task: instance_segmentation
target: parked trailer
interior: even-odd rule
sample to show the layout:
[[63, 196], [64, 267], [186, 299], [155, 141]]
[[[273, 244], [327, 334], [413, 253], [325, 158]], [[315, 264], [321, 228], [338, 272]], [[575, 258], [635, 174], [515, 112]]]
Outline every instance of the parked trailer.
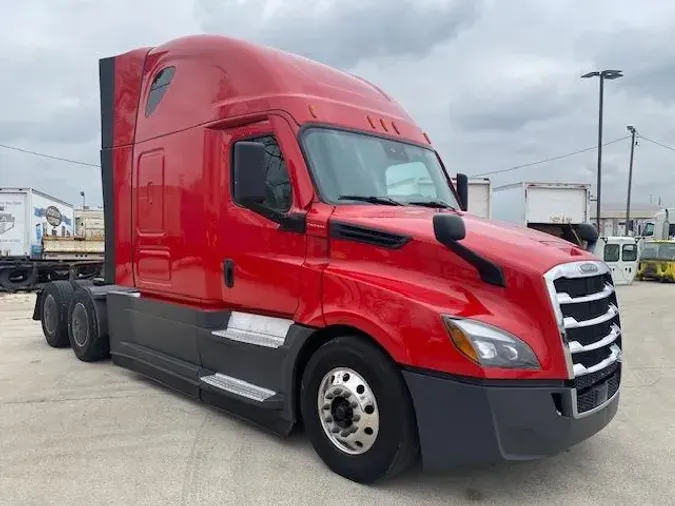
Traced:
[[[571, 183], [553, 183], [520, 182], [493, 188], [493, 219], [525, 227], [556, 236], [583, 247], [585, 241], [581, 239], [580, 228], [588, 225], [590, 200], [590, 185]], [[594, 245], [586, 245], [589, 250], [593, 249]]]
[[[468, 183], [468, 198], [467, 211], [477, 216], [488, 219], [492, 218], [492, 186], [489, 178], [469, 178]], [[457, 184], [455, 178], [452, 179], [453, 184]]]
[[[614, 417], [619, 406], [622, 339], [618, 305], [607, 265], [582, 248], [571, 251], [568, 242], [534, 231], [501, 225], [467, 213], [468, 177], [458, 174], [455, 188], [429, 138], [393, 98], [363, 79], [292, 54], [225, 37], [199, 35], [180, 38], [154, 48], [141, 48], [100, 61], [102, 145], [101, 164], [105, 217], [105, 280], [101, 283], [51, 282], [37, 296], [33, 318], [41, 322], [46, 341], [52, 346], [71, 346], [78, 360], [95, 361], [111, 355], [114, 364], [140, 372], [197, 399], [213, 404], [285, 436], [300, 422], [317, 453], [331, 470], [352, 480], [367, 483], [400, 472], [420, 457], [425, 468], [436, 470], [557, 454], [601, 431]], [[387, 174], [411, 163], [427, 171], [435, 186], [434, 199], [387, 185]], [[598, 239], [593, 226], [578, 229], [589, 242]]]
[[[0, 188], [0, 290], [6, 291], [27, 290], [33, 289], [46, 282], [57, 279], [79, 279], [102, 275], [103, 255], [102, 248], [97, 256], [83, 256], [77, 252], [84, 248], [80, 245], [69, 254], [66, 245], [74, 245], [74, 219], [75, 213], [72, 205], [57, 198], [33, 188]], [[100, 240], [99, 247], [104, 243]]]

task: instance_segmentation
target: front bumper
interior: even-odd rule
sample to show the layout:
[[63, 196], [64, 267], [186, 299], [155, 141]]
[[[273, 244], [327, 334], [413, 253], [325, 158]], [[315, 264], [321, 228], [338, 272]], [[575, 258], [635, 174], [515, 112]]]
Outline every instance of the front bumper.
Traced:
[[576, 418], [568, 408], [574, 401], [573, 390], [562, 383], [543, 385], [533, 382], [523, 381], [489, 385], [422, 372], [405, 370], [403, 374], [412, 397], [417, 419], [423, 466], [430, 471], [441, 471], [463, 466], [480, 466], [507, 460], [530, 460], [557, 454], [599, 432], [614, 418], [619, 404], [619, 390], [600, 408]]

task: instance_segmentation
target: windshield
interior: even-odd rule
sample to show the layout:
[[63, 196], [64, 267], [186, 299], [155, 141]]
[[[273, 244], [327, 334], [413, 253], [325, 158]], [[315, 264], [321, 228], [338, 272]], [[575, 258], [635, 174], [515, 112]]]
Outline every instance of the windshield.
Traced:
[[362, 134], [317, 127], [311, 127], [304, 132], [302, 141], [314, 179], [324, 200], [334, 204], [346, 201], [388, 205], [404, 204], [417, 205], [431, 204], [445, 207], [460, 208], [434, 151], [422, 147]]
[[645, 245], [641, 254], [641, 260], [656, 260], [675, 261], [675, 243], [654, 243], [650, 244], [645, 244]]

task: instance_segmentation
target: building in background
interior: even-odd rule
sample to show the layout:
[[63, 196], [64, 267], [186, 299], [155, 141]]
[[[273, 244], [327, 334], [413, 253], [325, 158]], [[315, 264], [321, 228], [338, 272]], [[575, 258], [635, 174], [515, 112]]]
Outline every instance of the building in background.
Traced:
[[[625, 203], [621, 204], [608, 204], [603, 206], [601, 212], [601, 218], [600, 235], [605, 237], [626, 235], [625, 230], [625, 225], [626, 207]], [[630, 217], [632, 224], [629, 228], [630, 235], [634, 235], [634, 231], [641, 230], [646, 222], [654, 220], [654, 215], [663, 207], [651, 204], [636, 204], [631, 204]], [[596, 223], [596, 209], [595, 205], [591, 205], [591, 222]], [[593, 203], [596, 200], [592, 199]]]

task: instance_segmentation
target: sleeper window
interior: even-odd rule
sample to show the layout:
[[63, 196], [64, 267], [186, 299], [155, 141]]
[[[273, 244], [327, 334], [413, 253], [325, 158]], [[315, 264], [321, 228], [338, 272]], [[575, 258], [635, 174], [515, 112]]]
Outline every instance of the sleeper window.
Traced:
[[167, 67], [160, 71], [153, 80], [148, 97], [145, 110], [145, 118], [149, 117], [157, 107], [166, 92], [172, 80], [175, 73], [175, 67]]

